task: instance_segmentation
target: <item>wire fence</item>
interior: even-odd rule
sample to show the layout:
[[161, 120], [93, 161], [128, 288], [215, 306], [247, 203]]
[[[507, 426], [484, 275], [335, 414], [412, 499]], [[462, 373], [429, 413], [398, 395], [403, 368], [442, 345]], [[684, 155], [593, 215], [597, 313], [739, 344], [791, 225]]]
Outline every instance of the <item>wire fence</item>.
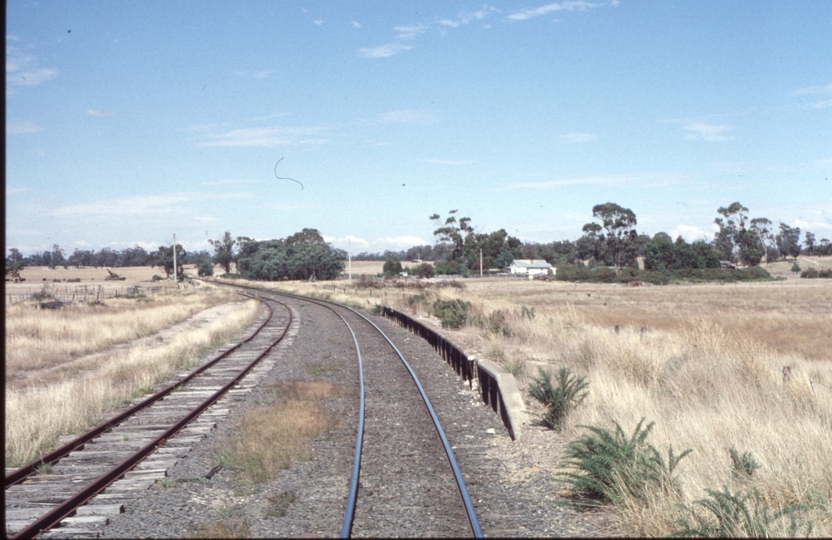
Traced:
[[76, 302], [91, 303], [98, 302], [115, 297], [131, 297], [160, 291], [163, 287], [142, 287], [137, 285], [116, 287], [99, 285], [60, 286], [52, 285], [45, 285], [40, 287], [5, 294], [6, 307], [24, 302], [31, 302], [35, 303], [50, 302], [72, 303]]

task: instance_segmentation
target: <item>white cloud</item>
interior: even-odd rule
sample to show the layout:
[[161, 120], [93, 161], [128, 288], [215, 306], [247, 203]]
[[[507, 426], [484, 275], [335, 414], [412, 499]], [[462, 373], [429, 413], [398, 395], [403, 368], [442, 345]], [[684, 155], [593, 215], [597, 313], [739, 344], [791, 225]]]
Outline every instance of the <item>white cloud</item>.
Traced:
[[320, 19], [316, 19], [314, 22], [314, 24], [320, 26], [324, 24], [324, 21]]
[[11, 186], [7, 185], [5, 189], [5, 191], [7, 196], [12, 195], [14, 195], [22, 193], [29, 191], [29, 188], [27, 188], [20, 186]]
[[588, 133], [576, 132], [570, 132], [572, 133], [567, 133], [560, 136], [559, 140], [564, 143], [581, 143], [590, 142], [596, 140], [597, 136], [593, 134]]
[[[590, 2], [579, 0], [566, 0], [559, 3], [552, 3], [534, 8], [522, 10], [508, 15], [507, 18], [511, 20], [526, 20], [548, 14], [549, 13], [562, 10], [567, 11], [583, 11], [607, 5], [604, 3]], [[609, 5], [617, 5], [617, 3], [613, 3]]]
[[27, 120], [14, 120], [6, 123], [6, 134], [27, 134], [42, 132], [42, 127]]
[[682, 236], [688, 243], [698, 240], [708, 239], [708, 231], [705, 230], [699, 227], [686, 225], [677, 225], [669, 234], [674, 241], [678, 236]]
[[412, 24], [414, 25], [400, 26], [394, 27], [395, 31], [399, 32], [398, 38], [405, 40], [411, 40], [422, 34], [427, 31], [430, 27], [426, 25], [422, 24]]
[[352, 26], [356, 29], [360, 29], [361, 28], [361, 24], [359, 22], [352, 20], [354, 21], [351, 21]]
[[395, 246], [403, 248], [408, 248], [413, 246], [430, 244], [432, 242], [427, 241], [415, 236], [397, 236], [395, 237], [384, 237], [375, 239], [373, 243], [377, 245], [380, 244], [388, 246]]
[[701, 122], [692, 122], [683, 128], [694, 133], [684, 137], [689, 140], [697, 140], [702, 139], [711, 142], [720, 142], [734, 140], [738, 138], [735, 136], [725, 134], [726, 132], [732, 130], [735, 126], [725, 125], [718, 125], [708, 124]]
[[53, 217], [75, 219], [100, 217], [121, 218], [131, 216], [155, 216], [168, 214], [177, 207], [187, 206], [196, 202], [210, 200], [230, 200], [250, 198], [251, 194], [242, 192], [219, 194], [185, 192], [165, 195], [157, 195], [139, 196], [111, 199], [105, 199], [94, 202], [70, 205], [55, 208], [49, 212]]
[[87, 109], [87, 114], [91, 116], [100, 117], [113, 117], [114, 115], [113, 113], [109, 113], [107, 112], [90, 109]]
[[261, 70], [254, 73], [253, 77], [257, 79], [264, 79], [268, 77], [273, 73], [274, 73], [274, 70], [270, 69], [264, 69], [266, 70]]
[[571, 178], [537, 182], [523, 182], [505, 185], [501, 190], [530, 189], [550, 189], [563, 186], [578, 185], [619, 185], [632, 182], [640, 187], [655, 187], [673, 185], [682, 180], [682, 176], [671, 174], [613, 174], [611, 175], [603, 175]]
[[223, 180], [203, 182], [202, 185], [209, 186], [214, 186], [237, 185], [244, 185], [254, 183], [250, 180], [241, 180], [227, 179]]
[[57, 69], [51, 68], [42, 68], [28, 71], [22, 71], [10, 74], [7, 69], [7, 81], [11, 84], [19, 86], [33, 86], [41, 84], [56, 77], [59, 72]]
[[413, 46], [397, 42], [394, 42], [372, 48], [360, 48], [357, 52], [358, 56], [366, 58], [382, 58], [392, 56], [401, 52], [413, 49]]
[[[816, 86], [800, 89], [792, 93], [793, 96], [811, 95], [828, 96], [832, 96], [832, 84], [828, 84], [823, 86]], [[832, 99], [823, 99], [810, 104], [809, 105], [811, 108], [825, 108], [832, 107]]]
[[312, 139], [303, 137], [318, 135], [323, 132], [323, 128], [315, 127], [306, 127], [302, 128], [253, 128], [235, 129], [219, 133], [211, 134], [207, 136], [209, 140], [198, 143], [198, 146], [207, 147], [268, 147], [294, 145], [321, 145], [327, 142], [327, 139], [316, 138]]

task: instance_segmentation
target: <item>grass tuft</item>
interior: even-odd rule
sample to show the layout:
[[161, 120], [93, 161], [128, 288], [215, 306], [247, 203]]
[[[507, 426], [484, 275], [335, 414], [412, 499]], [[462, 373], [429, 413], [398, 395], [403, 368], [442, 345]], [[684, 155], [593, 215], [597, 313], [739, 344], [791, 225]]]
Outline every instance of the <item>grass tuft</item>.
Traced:
[[534, 378], [528, 389], [530, 396], [546, 406], [546, 410], [542, 417], [543, 424], [552, 429], [561, 430], [563, 422], [568, 413], [583, 401], [589, 393], [586, 389], [590, 385], [584, 376], [574, 376], [568, 367], [560, 367], [555, 375], [555, 381], [552, 380], [552, 373], [539, 367], [539, 376]]

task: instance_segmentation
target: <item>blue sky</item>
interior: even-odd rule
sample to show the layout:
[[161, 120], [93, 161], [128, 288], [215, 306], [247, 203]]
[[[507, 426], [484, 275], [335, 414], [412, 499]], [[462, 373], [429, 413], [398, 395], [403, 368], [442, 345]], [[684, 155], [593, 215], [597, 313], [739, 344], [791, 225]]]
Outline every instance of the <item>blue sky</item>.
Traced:
[[832, 1], [507, 1], [503, 3], [359, 1], [8, 1], [6, 16], [6, 245], [30, 254], [59, 244], [66, 250], [160, 246], [175, 236], [188, 250], [211, 249], [207, 241], [225, 232], [261, 239], [281, 238], [307, 227], [316, 228], [336, 247], [375, 252], [433, 242], [431, 214], [457, 209], [482, 233], [503, 228], [524, 241], [576, 240], [597, 203], [615, 202], [636, 212], [639, 232], [712, 239], [717, 208], [739, 200], [753, 217], [764, 217], [832, 238]]

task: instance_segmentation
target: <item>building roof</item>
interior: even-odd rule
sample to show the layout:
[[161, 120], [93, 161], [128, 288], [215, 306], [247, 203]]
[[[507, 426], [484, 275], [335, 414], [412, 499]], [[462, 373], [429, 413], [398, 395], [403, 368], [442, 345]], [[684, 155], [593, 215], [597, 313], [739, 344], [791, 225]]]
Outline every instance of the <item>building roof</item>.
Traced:
[[513, 266], [521, 268], [536, 269], [548, 269], [553, 267], [545, 260], [515, 259], [512, 263]]

